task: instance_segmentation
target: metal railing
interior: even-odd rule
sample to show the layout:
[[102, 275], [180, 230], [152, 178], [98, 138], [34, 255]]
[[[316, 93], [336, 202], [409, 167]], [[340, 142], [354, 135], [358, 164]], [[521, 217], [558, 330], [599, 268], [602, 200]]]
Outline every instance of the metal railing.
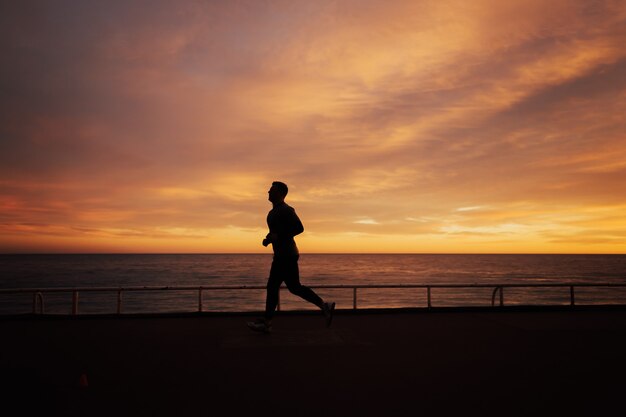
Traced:
[[[608, 283], [543, 283], [539, 284], [400, 284], [324, 285], [310, 286], [315, 289], [337, 289], [352, 290], [352, 306], [354, 310], [358, 309], [358, 290], [365, 289], [425, 289], [427, 308], [433, 308], [432, 289], [493, 289], [491, 299], [491, 306], [496, 307], [496, 296], [500, 295], [498, 306], [502, 308], [505, 304], [504, 299], [505, 289], [516, 288], [569, 288], [570, 306], [576, 306], [575, 298], [576, 288], [626, 288], [626, 284]], [[53, 293], [72, 293], [72, 304], [71, 315], [79, 315], [79, 299], [80, 293], [91, 292], [117, 292], [117, 314], [121, 314], [123, 307], [123, 294], [127, 292], [148, 291], [197, 291], [197, 312], [203, 312], [203, 296], [205, 292], [243, 290], [266, 290], [264, 285], [246, 286], [184, 286], [100, 287], [54, 288], [28, 288], [0, 289], [0, 294], [16, 294], [31, 293], [33, 297], [32, 314], [45, 314], [44, 294]], [[277, 308], [280, 310], [280, 300]], [[280, 290], [287, 290], [284, 286]]]

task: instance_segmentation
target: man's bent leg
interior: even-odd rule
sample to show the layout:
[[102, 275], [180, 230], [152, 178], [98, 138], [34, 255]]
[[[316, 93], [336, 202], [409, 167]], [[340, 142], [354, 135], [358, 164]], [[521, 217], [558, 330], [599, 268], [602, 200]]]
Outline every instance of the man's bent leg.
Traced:
[[298, 256], [295, 256], [284, 259], [284, 280], [290, 292], [319, 307], [319, 308], [323, 308], [323, 300], [311, 289], [301, 284], [299, 279]]

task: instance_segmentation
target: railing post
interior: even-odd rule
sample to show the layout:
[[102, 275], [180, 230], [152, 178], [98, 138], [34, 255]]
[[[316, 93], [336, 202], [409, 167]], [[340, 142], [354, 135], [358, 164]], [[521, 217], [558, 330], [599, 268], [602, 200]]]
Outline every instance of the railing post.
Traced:
[[354, 287], [353, 290], [353, 309], [356, 310], [358, 306], [357, 305], [357, 287]]
[[202, 295], [203, 291], [201, 286], [199, 289], [198, 300], [198, 311], [201, 312], [203, 311]]
[[575, 299], [574, 286], [570, 286], [570, 305], [573, 306], [575, 305]]
[[122, 308], [122, 289], [118, 289], [117, 304], [117, 314], [121, 314]]
[[34, 293], [33, 294], [33, 314], [36, 314], [37, 301], [39, 300], [40, 314], [44, 314], [44, 305], [43, 296], [41, 292], [36, 292]]
[[504, 304], [504, 296], [502, 293], [503, 290], [501, 285], [497, 285], [493, 290], [493, 292], [491, 295], [491, 307], [494, 307], [496, 304], [496, 295], [500, 290], [500, 306], [501, 308]]
[[77, 315], [78, 313], [78, 304], [79, 294], [77, 290], [74, 290], [73, 293], [72, 311], [72, 315]]
[[429, 309], [432, 308], [431, 297], [431, 287], [429, 286], [427, 286], [427, 306]]

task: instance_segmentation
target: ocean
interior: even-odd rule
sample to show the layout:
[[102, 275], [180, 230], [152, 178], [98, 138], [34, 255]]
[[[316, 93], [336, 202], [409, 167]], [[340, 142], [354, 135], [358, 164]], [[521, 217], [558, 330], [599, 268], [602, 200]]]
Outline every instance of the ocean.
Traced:
[[[303, 284], [313, 287], [322, 285], [423, 284], [510, 284], [607, 283], [626, 284], [626, 255], [505, 255], [425, 254], [302, 254], [300, 258], [300, 277]], [[264, 285], [272, 262], [272, 254], [123, 254], [117, 255], [101, 254], [77, 255], [0, 255], [0, 289], [25, 288], [170, 286]], [[198, 291], [139, 291], [123, 293], [123, 313], [168, 312], [190, 312], [198, 310]], [[426, 289], [358, 289], [358, 308], [426, 307], [427, 303]], [[264, 290], [209, 291], [203, 293], [203, 311], [261, 311], [264, 306]], [[505, 305], [536, 305], [569, 304], [569, 288], [506, 288]], [[434, 289], [431, 294], [433, 306], [490, 306], [493, 288]], [[576, 288], [576, 304], [626, 304], [626, 290], [621, 288]], [[117, 292], [81, 292], [79, 302], [80, 314], [116, 313]], [[32, 312], [33, 294], [0, 294], [0, 314], [19, 314]], [[72, 295], [68, 293], [44, 293], [45, 313], [68, 314], [72, 307]], [[336, 308], [352, 308], [352, 289], [318, 289], [320, 297], [338, 302]], [[281, 309], [286, 310], [315, 308], [283, 290], [281, 294]]]

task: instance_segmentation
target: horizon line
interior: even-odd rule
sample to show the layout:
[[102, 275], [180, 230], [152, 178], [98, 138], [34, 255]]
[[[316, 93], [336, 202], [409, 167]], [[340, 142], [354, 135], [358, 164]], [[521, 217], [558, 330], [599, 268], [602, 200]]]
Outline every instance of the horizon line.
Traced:
[[[611, 255], [622, 256], [626, 255], [626, 253], [582, 253], [576, 252], [572, 253], [562, 252], [304, 252], [299, 255], [572, 255], [591, 256], [595, 255], [604, 256]], [[160, 255], [262, 255], [273, 256], [273, 253], [248, 252], [1, 252], [0, 256], [27, 255], [45, 255], [49, 256], [60, 255]]]

